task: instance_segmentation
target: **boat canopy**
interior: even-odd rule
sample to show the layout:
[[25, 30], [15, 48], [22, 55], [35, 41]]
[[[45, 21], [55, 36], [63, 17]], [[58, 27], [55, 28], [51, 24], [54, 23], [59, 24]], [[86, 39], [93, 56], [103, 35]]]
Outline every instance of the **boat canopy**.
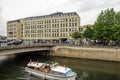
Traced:
[[58, 72], [66, 74], [70, 69], [71, 71], [71, 68], [67, 68], [62, 66], [57, 66], [54, 68], [52, 68], [52, 71]]
[[30, 62], [26, 65], [28, 66], [35, 67], [39, 67], [45, 63], [32, 62]]

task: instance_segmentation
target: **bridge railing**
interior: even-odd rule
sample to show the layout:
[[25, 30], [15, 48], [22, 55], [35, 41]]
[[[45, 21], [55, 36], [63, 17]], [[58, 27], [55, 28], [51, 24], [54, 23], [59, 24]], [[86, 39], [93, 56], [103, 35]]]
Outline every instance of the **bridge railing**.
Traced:
[[15, 49], [20, 48], [27, 48], [40, 47], [45, 47], [56, 46], [52, 44], [45, 44], [37, 45], [39, 44], [33, 45], [35, 44], [31, 45], [14, 45], [6, 46], [2, 46], [1, 45], [0, 50], [9, 49], [17, 48]]
[[0, 48], [1, 49], [5, 49], [18, 48], [32, 47], [48, 46], [72, 46], [75, 47], [73, 46], [78, 47], [87, 47], [100, 48], [120, 48], [120, 46], [108, 46], [94, 45], [86, 45], [72, 44], [65, 44], [53, 43], [49, 43], [45, 44], [47, 43], [43, 44], [45, 43], [39, 44], [40, 43], [35, 43], [33, 44], [27, 44], [13, 45], [8, 45], [4, 44], [4, 46], [2, 43], [2, 45], [0, 44], [1, 45]]

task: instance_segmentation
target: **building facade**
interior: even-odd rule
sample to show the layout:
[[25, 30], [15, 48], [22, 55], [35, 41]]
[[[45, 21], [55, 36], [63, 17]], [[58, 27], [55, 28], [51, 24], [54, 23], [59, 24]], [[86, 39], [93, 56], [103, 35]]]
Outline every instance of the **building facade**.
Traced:
[[17, 20], [12, 21], [8, 21], [7, 24], [7, 38], [8, 40], [13, 39], [21, 39], [25, 41], [31, 41], [35, 40], [44, 41], [50, 41], [61, 42], [72, 39], [71, 36], [72, 33], [76, 31], [79, 31], [80, 25], [80, 19], [79, 15], [75, 12], [67, 13], [57, 12], [52, 14], [41, 16], [29, 17]]
[[12, 40], [23, 39], [23, 26], [21, 20], [15, 20], [13, 21], [8, 21], [7, 24], [7, 38], [8, 40]]

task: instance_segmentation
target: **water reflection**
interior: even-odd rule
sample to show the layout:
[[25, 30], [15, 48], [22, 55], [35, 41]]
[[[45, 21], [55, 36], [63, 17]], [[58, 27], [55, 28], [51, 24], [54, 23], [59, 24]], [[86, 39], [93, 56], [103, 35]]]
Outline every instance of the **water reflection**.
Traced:
[[63, 59], [59, 58], [54, 59], [57, 60], [57, 61], [62, 63], [63, 64], [67, 64], [67, 66], [71, 67], [76, 73], [77, 71], [78, 77], [78, 79], [81, 80], [120, 80], [120, 63], [115, 62], [99, 61], [92, 60], [78, 59], [72, 59], [68, 58], [70, 59], [66, 58]]
[[72, 68], [77, 74], [77, 80], [120, 80], [120, 63], [116, 62], [99, 61], [94, 60], [78, 59], [70, 58], [54, 57], [44, 56], [40, 55], [37, 53], [29, 53], [21, 55], [20, 54], [14, 57], [15, 58], [4, 57], [6, 56], [0, 57], [0, 80], [39, 80], [41, 79], [31, 76], [27, 75], [24, 71], [24, 68], [29, 61], [31, 59], [35, 61], [45, 62], [48, 61], [56, 61], [60, 63], [60, 65], [65, 65]]
[[7, 56], [0, 56], [0, 63], [1, 63], [9, 57]]

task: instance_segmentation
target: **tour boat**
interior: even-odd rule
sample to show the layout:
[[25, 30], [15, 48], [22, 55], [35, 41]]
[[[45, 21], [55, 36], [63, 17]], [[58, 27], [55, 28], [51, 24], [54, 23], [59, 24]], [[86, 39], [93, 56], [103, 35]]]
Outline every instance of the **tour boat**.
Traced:
[[56, 62], [48, 62], [44, 63], [38, 62], [34, 62], [30, 61], [25, 68], [25, 71], [29, 74], [40, 78], [46, 80], [44, 79], [51, 80], [76, 80], [74, 79], [78, 76], [77, 75], [76, 73], [72, 71], [72, 69], [65, 66], [61, 66]]

